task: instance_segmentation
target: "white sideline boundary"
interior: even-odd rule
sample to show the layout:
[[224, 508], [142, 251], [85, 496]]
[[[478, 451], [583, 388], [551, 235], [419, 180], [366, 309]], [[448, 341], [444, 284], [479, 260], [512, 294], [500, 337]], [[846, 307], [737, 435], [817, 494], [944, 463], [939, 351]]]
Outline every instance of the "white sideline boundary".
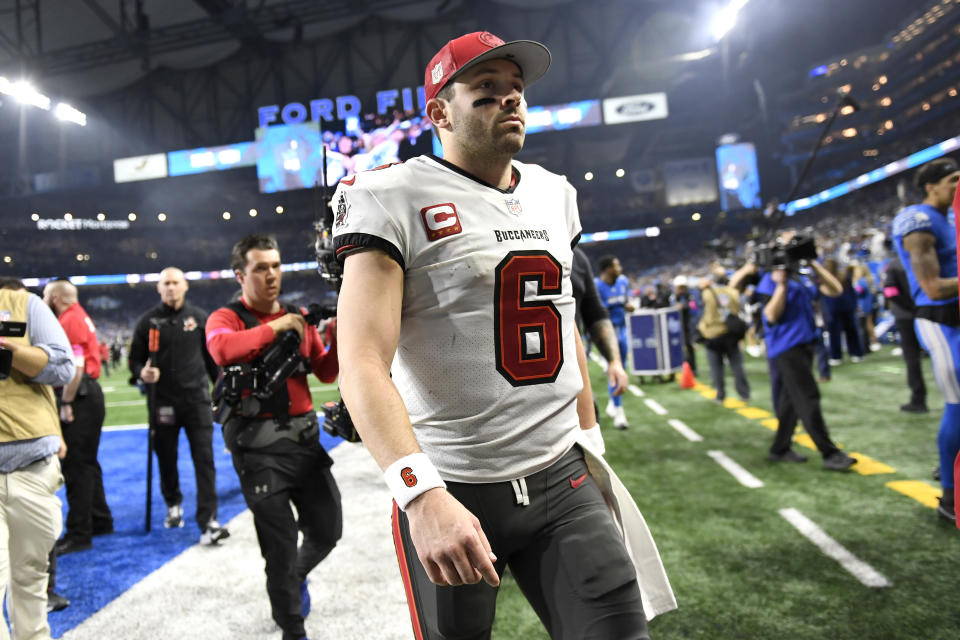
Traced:
[[713, 450], [706, 453], [733, 476], [739, 483], [748, 488], [760, 488], [764, 486], [763, 482], [754, 476], [720, 450]]
[[651, 399], [645, 399], [644, 402], [650, 410], [659, 415], [667, 415], [668, 411], [659, 403], [655, 400]]
[[699, 442], [703, 441], [703, 437], [681, 421], [676, 419], [670, 419], [667, 423], [689, 441], [694, 442]]
[[873, 588], [880, 588], [892, 586], [888, 579], [868, 564], [855, 556], [838, 542], [832, 538], [817, 525], [798, 510], [793, 508], [779, 509], [780, 515], [825, 554], [835, 560], [865, 586]]
[[[197, 637], [206, 640], [276, 640], [281, 634], [271, 618], [261, 557], [250, 512], [246, 509], [228, 524], [232, 536], [218, 547], [195, 545], [149, 575], [79, 625], [62, 636], [63, 640], [101, 640], [111, 638], [142, 638], [178, 640]], [[343, 536], [336, 548], [309, 576], [313, 608], [305, 624], [309, 638], [348, 640], [408, 640], [413, 634], [391, 535], [391, 499], [377, 466], [362, 445], [343, 444], [330, 451], [335, 463], [332, 468], [343, 496], [344, 524]]]

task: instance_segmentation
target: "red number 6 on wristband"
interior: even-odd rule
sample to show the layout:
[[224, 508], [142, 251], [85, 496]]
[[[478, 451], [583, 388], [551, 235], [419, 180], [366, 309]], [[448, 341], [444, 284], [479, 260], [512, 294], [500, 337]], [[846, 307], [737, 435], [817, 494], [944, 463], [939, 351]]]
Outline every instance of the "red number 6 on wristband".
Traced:
[[418, 480], [411, 467], [406, 467], [401, 470], [400, 475], [404, 482], [407, 487], [413, 487], [417, 485]]

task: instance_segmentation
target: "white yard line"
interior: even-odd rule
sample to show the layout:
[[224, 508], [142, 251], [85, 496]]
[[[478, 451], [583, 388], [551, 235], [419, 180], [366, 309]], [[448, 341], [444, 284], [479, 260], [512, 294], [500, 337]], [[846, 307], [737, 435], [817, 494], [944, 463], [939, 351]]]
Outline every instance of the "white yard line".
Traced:
[[112, 407], [133, 406], [145, 406], [145, 399], [139, 399], [141, 400], [121, 401], [109, 402], [104, 405], [108, 408]]
[[868, 564], [859, 559], [799, 511], [793, 508], [779, 509], [780, 515], [785, 519], [825, 554], [835, 560], [865, 586], [877, 588], [891, 586], [889, 580]]
[[670, 419], [667, 423], [688, 440], [692, 442], [698, 442], [703, 441], [703, 437], [701, 436], [680, 420], [674, 419]]
[[635, 385], [628, 385], [628, 389], [634, 396], [641, 397], [645, 396], [644, 391]]
[[645, 399], [644, 402], [653, 412], [659, 415], [667, 415], [668, 411], [661, 405], [656, 401], [652, 399]]
[[707, 452], [710, 457], [714, 459], [717, 463], [732, 475], [744, 486], [750, 488], [759, 488], [764, 486], [764, 483], [734, 461], [721, 451], [716, 450]]

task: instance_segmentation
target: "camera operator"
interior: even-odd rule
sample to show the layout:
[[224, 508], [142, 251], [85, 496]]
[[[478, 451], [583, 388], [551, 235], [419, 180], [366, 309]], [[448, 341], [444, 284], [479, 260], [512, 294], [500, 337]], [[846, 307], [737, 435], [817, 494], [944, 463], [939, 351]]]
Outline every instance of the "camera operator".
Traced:
[[93, 323], [79, 302], [77, 288], [67, 280], [56, 280], [47, 284], [43, 293], [44, 300], [56, 314], [69, 340], [77, 361], [77, 369], [74, 379], [63, 387], [60, 399], [60, 415], [64, 440], [68, 449], [63, 462], [63, 471], [69, 508], [66, 521], [66, 532], [56, 546], [57, 556], [92, 548], [92, 536], [113, 533], [113, 517], [105, 499], [102, 471], [97, 458], [105, 412], [103, 392], [97, 380], [101, 372], [99, 345]]
[[[332, 550], [341, 535], [342, 521], [340, 494], [330, 469], [332, 460], [319, 444], [319, 428], [303, 366], [281, 383], [275, 394], [256, 403], [251, 391], [244, 391], [244, 400], [224, 422], [224, 440], [231, 451], [246, 503], [252, 512], [262, 555], [266, 562], [267, 587], [273, 618], [283, 631], [283, 640], [304, 638], [304, 618], [309, 609], [306, 575]], [[296, 308], [287, 308], [278, 301], [282, 278], [279, 248], [273, 237], [255, 233], [242, 239], [233, 248], [230, 264], [242, 289], [241, 299], [213, 312], [206, 323], [207, 346], [215, 362], [222, 367], [243, 363], [257, 364], [259, 357], [279, 343], [291, 339], [290, 332], [296, 335], [298, 357], [321, 381], [332, 382], [339, 373], [335, 341], [326, 350], [315, 327], [307, 324]], [[297, 550], [298, 529], [303, 532], [303, 545]], [[289, 503], [294, 503], [299, 519], [295, 519]]]
[[48, 559], [62, 528], [61, 504], [55, 493], [62, 483], [57, 457], [65, 453], [52, 385], [64, 385], [74, 378], [75, 368], [70, 343], [53, 313], [38, 297], [27, 292], [17, 279], [0, 279], [0, 325], [6, 322], [26, 323], [26, 333], [21, 337], [0, 337], [0, 348], [10, 360], [0, 359], [0, 384], [0, 527], [0, 537], [5, 541], [0, 562], [0, 600], [5, 589], [10, 588], [7, 609], [14, 638], [50, 639], [50, 631], [47, 621]]
[[[180, 490], [177, 464], [180, 427], [184, 427], [189, 443], [195, 472], [197, 492], [196, 520], [201, 532], [201, 543], [209, 545], [229, 537], [229, 532], [217, 522], [216, 473], [212, 448], [213, 418], [210, 405], [209, 384], [217, 378], [218, 369], [206, 349], [204, 333], [207, 313], [185, 301], [185, 295], [189, 287], [182, 271], [175, 267], [169, 267], [160, 272], [157, 288], [162, 303], [142, 316], [135, 327], [129, 357], [129, 367], [134, 379], [140, 378], [144, 383], [156, 385], [156, 395], [149, 409], [154, 415], [156, 427], [154, 443], [160, 475], [162, 493], [168, 509], [164, 528], [183, 527], [182, 494]], [[148, 338], [151, 326], [160, 331], [155, 363], [149, 357]]]
[[[806, 462], [807, 458], [791, 450], [792, 439], [799, 417], [823, 457], [823, 467], [828, 470], [847, 471], [857, 460], [842, 452], [831, 440], [821, 412], [819, 387], [812, 373], [817, 331], [813, 308], [813, 294], [800, 280], [796, 273], [795, 257], [785, 248], [783, 260], [776, 258], [757, 286], [757, 293], [763, 302], [762, 318], [764, 327], [768, 358], [771, 364], [772, 384], [775, 390], [778, 427], [768, 458], [775, 462]], [[813, 258], [808, 262], [819, 281], [819, 292], [826, 296], [834, 297], [842, 293], [842, 285]], [[815, 249], [811, 239], [799, 242], [815, 256]], [[784, 234], [780, 248], [789, 247], [792, 234]]]

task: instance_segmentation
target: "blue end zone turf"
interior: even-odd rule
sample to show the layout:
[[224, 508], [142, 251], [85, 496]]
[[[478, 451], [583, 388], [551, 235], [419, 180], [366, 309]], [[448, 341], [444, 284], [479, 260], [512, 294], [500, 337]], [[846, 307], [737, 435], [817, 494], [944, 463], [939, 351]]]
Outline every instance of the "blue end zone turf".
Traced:
[[[94, 537], [92, 550], [65, 555], [57, 559], [56, 591], [70, 600], [70, 607], [48, 616], [53, 637], [58, 637], [79, 624], [152, 572], [198, 542], [201, 533], [195, 521], [196, 485], [188, 442], [183, 431], [179, 437], [178, 462], [185, 526], [178, 529], [163, 529], [166, 506], [161, 495], [156, 459], [153, 468], [152, 531], [145, 533], [145, 510], [147, 430], [103, 432], [98, 456], [103, 470], [106, 498], [114, 517], [115, 534]], [[225, 450], [220, 427], [214, 425], [213, 450], [217, 473], [218, 519], [222, 526], [246, 508], [230, 455]], [[343, 441], [320, 430], [320, 442], [328, 452]], [[64, 489], [57, 493], [64, 503], [64, 518], [67, 510]]]

